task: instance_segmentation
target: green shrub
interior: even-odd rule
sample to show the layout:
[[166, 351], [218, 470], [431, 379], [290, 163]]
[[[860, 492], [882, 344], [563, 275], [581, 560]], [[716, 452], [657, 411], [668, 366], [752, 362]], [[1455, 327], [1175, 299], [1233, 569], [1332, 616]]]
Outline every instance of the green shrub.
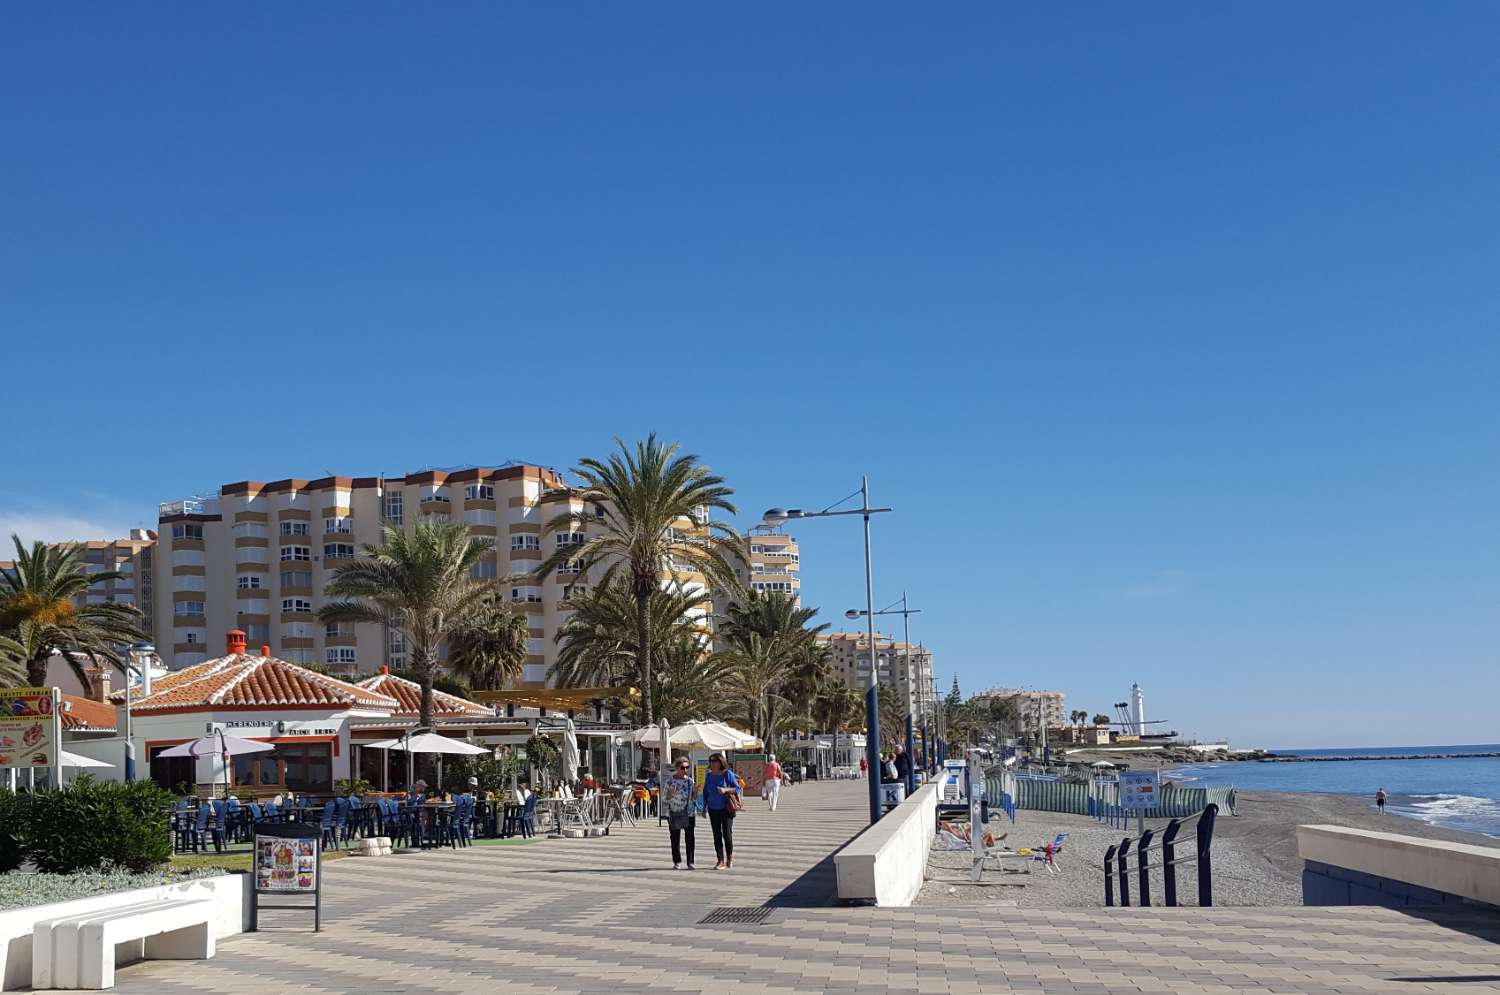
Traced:
[[0, 791], [0, 874], [17, 869], [24, 862], [29, 810], [28, 800], [9, 791]]
[[27, 837], [29, 853], [40, 871], [62, 873], [113, 866], [141, 872], [169, 861], [172, 850], [167, 815], [172, 796], [148, 780], [125, 783], [100, 782], [84, 775], [71, 785], [55, 790], [38, 792], [33, 799]]

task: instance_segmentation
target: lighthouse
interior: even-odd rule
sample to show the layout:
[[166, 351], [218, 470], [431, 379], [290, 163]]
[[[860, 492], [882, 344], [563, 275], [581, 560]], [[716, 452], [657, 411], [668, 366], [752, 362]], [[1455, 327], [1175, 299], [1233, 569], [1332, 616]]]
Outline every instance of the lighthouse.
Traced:
[[1144, 708], [1144, 693], [1138, 683], [1133, 683], [1130, 696], [1131, 706], [1130, 716], [1134, 734], [1138, 736], [1144, 736], [1146, 732], [1145, 727], [1146, 723]]

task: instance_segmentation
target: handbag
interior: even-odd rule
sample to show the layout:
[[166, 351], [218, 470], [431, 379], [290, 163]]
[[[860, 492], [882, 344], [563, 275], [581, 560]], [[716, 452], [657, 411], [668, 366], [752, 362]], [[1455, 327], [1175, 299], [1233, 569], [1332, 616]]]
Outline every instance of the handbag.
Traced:
[[743, 810], [743, 802], [738, 792], [734, 792], [725, 796], [726, 804], [726, 810], [731, 818]]

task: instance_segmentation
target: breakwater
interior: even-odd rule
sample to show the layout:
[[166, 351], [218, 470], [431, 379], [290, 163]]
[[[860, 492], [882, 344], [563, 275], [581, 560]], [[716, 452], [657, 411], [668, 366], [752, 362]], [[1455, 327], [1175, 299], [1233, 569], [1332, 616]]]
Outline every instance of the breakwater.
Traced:
[[1482, 758], [1500, 758], [1500, 751], [1486, 752], [1385, 754], [1305, 755], [1281, 755], [1269, 754], [1255, 758], [1259, 762], [1268, 763], [1350, 762], [1357, 761], [1428, 760], [1448, 760]]

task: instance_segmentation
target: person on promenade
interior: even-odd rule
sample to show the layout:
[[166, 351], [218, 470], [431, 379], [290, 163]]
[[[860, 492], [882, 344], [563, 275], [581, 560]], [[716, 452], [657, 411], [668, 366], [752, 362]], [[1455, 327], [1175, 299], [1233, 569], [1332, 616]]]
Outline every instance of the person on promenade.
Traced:
[[894, 763], [897, 775], [897, 779], [902, 782], [906, 782], [911, 771], [911, 761], [903, 746], [898, 745], [895, 752]]
[[898, 780], [897, 767], [889, 754], [882, 754], [881, 769], [881, 779], [883, 783], [892, 783]]
[[859, 765], [860, 775], [862, 778], [868, 776], [868, 762], [866, 757], [862, 755], [859, 761]]
[[742, 795], [741, 785], [735, 773], [728, 768], [722, 754], [714, 753], [710, 756], [703, 790], [704, 806], [709, 818], [718, 862], [715, 870], [732, 868], [733, 856], [733, 844], [732, 829], [734, 816]]
[[1375, 797], [1376, 806], [1379, 814], [1385, 814], [1387, 798], [1387, 794], [1384, 788], [1380, 786], [1377, 790]]
[[696, 784], [691, 775], [690, 764], [688, 758], [680, 758], [676, 761], [674, 775], [668, 779], [664, 791], [674, 869], [684, 869], [682, 843], [686, 845], [686, 870], [694, 870], [696, 797]]
[[783, 777], [783, 770], [774, 754], [770, 754], [765, 769], [765, 777], [763, 797], [767, 802], [771, 811], [776, 811]]

